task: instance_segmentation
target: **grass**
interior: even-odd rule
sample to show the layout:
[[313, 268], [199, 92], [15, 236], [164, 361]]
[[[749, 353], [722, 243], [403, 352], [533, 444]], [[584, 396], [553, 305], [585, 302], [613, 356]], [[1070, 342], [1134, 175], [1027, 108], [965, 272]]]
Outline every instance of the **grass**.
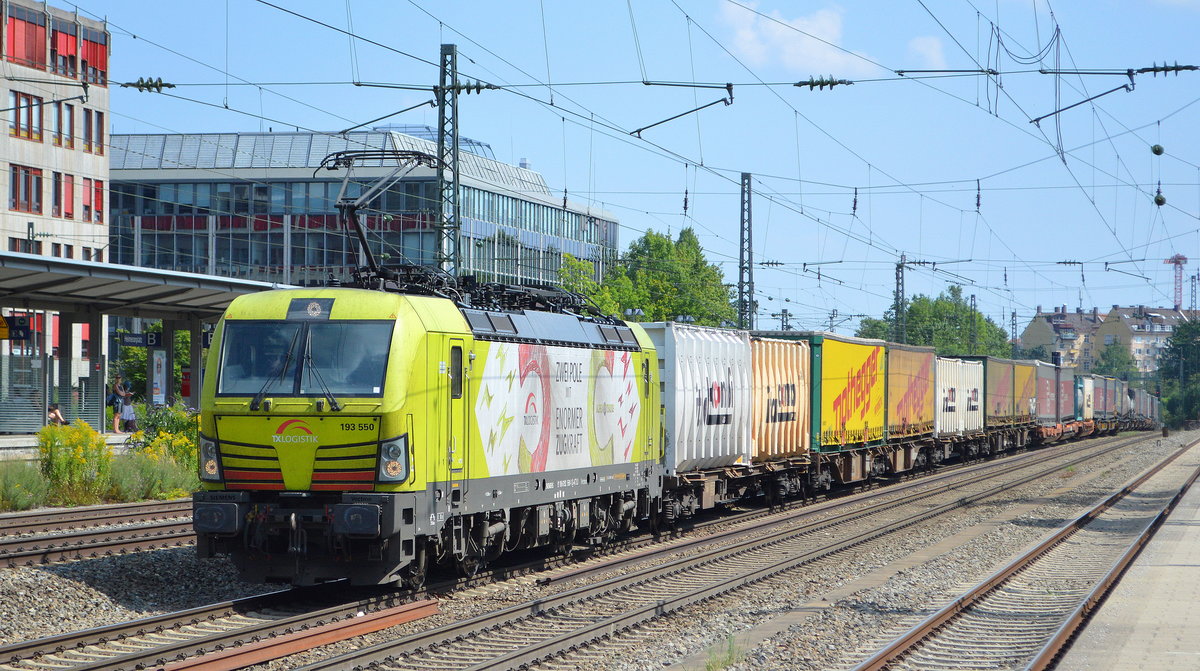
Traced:
[[196, 472], [188, 466], [182, 466], [170, 460], [162, 460], [146, 454], [113, 456], [104, 480], [85, 490], [69, 484], [56, 487], [45, 477], [39, 464], [22, 461], [0, 461], [0, 512], [27, 510], [50, 506], [67, 506], [180, 498], [188, 496], [199, 488]]
[[18, 511], [34, 509], [48, 505], [50, 485], [36, 464], [20, 461], [0, 462], [0, 511]]
[[110, 488], [108, 498], [113, 501], [136, 501], [150, 499], [169, 499], [185, 497], [200, 487], [195, 471], [185, 466], [181, 466], [169, 460], [160, 460], [144, 454], [132, 454], [115, 458], [110, 475]]
[[731, 634], [728, 638], [724, 647], [715, 645], [708, 650], [708, 658], [705, 663], [705, 671], [716, 671], [727, 668], [741, 659], [743, 654], [736, 644], [733, 636]]

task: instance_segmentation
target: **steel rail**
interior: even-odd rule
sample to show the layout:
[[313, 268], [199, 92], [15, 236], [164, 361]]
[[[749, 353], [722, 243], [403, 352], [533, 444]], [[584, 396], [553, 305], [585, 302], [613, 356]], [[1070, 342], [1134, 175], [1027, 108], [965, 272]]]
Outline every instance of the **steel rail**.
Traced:
[[1110, 570], [1067, 618], [1058, 630], [1026, 667], [1026, 671], [1040, 671], [1053, 668], [1081, 630], [1124, 575], [1129, 567], [1161, 527], [1200, 475], [1200, 469], [1196, 469], [1164, 508], [1138, 537], [1114, 563]]
[[[1177, 451], [1152, 468], [1128, 482], [1117, 491], [1047, 536], [1016, 558], [881, 649], [865, 661], [854, 667], [854, 671], [879, 671], [887, 668], [966, 610], [994, 591], [1018, 573], [1026, 569], [1069, 536], [1074, 534], [1150, 478], [1189, 450], [1194, 443]], [[1200, 470], [1188, 482], [1194, 481]], [[1135, 545], [1142, 542], [1140, 536]]]
[[11, 535], [46, 532], [100, 525], [150, 521], [191, 516], [192, 505], [190, 498], [170, 501], [160, 501], [84, 507], [44, 511], [0, 514], [0, 537]]
[[136, 526], [127, 526], [109, 529], [89, 530], [49, 536], [21, 537], [0, 541], [0, 567], [32, 566], [74, 559], [93, 558], [138, 550], [185, 546], [195, 540], [191, 519], [181, 520], [177, 519]]
[[[342, 628], [359, 626], [363, 631], [350, 630], [349, 637], [436, 613], [436, 603], [428, 600], [411, 601], [406, 597], [394, 594], [347, 600], [338, 597], [339, 585], [328, 585], [304, 590], [286, 590], [95, 629], [52, 637], [0, 648], [0, 659], [16, 666], [23, 663], [82, 671], [128, 671], [157, 666], [245, 646], [249, 655], [263, 655], [263, 651], [249, 653], [249, 643], [280, 639], [278, 650], [289, 650], [299, 636], [284, 640], [279, 637], [297, 634], [316, 636], [321, 645], [348, 637], [338, 633]], [[202, 630], [217, 628], [223, 620], [235, 620], [257, 611], [275, 611], [297, 607], [296, 602], [307, 599], [323, 602], [319, 607], [310, 607], [299, 613], [264, 619], [206, 635]], [[133, 647], [144, 647], [136, 651], [122, 650]], [[198, 631], [185, 631], [190, 626]], [[87, 657], [91, 661], [71, 657]]]

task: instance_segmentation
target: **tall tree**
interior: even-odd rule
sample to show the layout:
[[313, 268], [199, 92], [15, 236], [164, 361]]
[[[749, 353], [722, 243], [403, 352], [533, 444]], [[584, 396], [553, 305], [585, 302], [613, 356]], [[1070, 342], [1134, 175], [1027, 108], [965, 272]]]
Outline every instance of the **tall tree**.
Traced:
[[[935, 299], [919, 294], [905, 304], [906, 338], [907, 344], [933, 346], [940, 355], [976, 354], [1006, 357], [1011, 356], [1012, 349], [1005, 330], [977, 310], [972, 310], [962, 294], [962, 286], [952, 285]], [[892, 325], [894, 318], [890, 309], [883, 319], [866, 318], [861, 323], [855, 334], [862, 337], [894, 340]], [[971, 345], [972, 322], [975, 329], [975, 347]]]
[[1186, 420], [1200, 419], [1200, 322], [1186, 322], [1175, 326], [1166, 350], [1159, 360], [1158, 375], [1162, 396], [1164, 419], [1169, 426], [1178, 427]]
[[1119, 343], [1112, 343], [1105, 346], [1100, 352], [1098, 359], [1091, 372], [1095, 374], [1116, 377], [1126, 380], [1136, 371], [1135, 363], [1129, 352], [1128, 347]]
[[1168, 341], [1167, 349], [1159, 359], [1158, 370], [1160, 379], [1173, 379], [1184, 381], [1191, 379], [1200, 373], [1200, 322], [1185, 322], [1175, 326], [1171, 336]]
[[610, 267], [600, 284], [591, 281], [591, 264], [565, 255], [560, 277], [563, 287], [586, 295], [606, 312], [621, 315], [627, 310], [641, 310], [642, 314], [635, 318], [644, 321], [665, 321], [684, 316], [691, 317], [698, 324], [719, 325], [736, 319], [732, 287], [724, 283], [724, 277], [719, 267], [707, 261], [695, 232], [690, 228], [684, 228], [675, 241], [651, 230], [632, 242], [621, 263]]
[[1026, 349], [1027, 348], [1016, 347], [1012, 355], [1013, 358], [1023, 360], [1040, 360], [1048, 363], [1052, 362], [1052, 356], [1046, 350], [1045, 345], [1039, 345], [1035, 347]]

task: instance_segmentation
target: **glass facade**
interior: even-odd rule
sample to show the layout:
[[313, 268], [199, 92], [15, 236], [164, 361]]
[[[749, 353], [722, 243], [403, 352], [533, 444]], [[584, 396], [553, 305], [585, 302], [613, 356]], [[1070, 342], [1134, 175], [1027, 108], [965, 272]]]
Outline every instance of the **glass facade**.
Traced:
[[[354, 236], [341, 228], [334, 204], [342, 187], [341, 173], [332, 173], [329, 179], [271, 179], [258, 169], [254, 180], [176, 180], [168, 169], [156, 170], [164, 179], [148, 179], [143, 168], [136, 180], [124, 178], [120, 169], [112, 170], [110, 192], [111, 260], [115, 263], [293, 284], [322, 284], [332, 275], [343, 278], [346, 268], [359, 266]], [[492, 190], [473, 180], [461, 186], [460, 196], [462, 274], [474, 274], [485, 280], [518, 283], [556, 283], [563, 252], [593, 262], [598, 276], [616, 258], [618, 225], [611, 217], [593, 216], [576, 208], [556, 206], [547, 194], [517, 195], [500, 186]], [[440, 206], [436, 180], [427, 177], [401, 179], [359, 211], [372, 252], [385, 265], [411, 263], [429, 265], [434, 262], [438, 240], [436, 227]], [[373, 184], [370, 176], [347, 184], [347, 196], [355, 197]]]

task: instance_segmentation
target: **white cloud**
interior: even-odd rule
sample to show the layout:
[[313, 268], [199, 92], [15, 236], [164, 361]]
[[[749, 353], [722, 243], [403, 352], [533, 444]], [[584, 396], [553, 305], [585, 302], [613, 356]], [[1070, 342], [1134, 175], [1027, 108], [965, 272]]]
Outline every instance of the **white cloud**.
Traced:
[[[780, 66], [797, 73], [810, 76], [831, 75], [838, 77], [856, 76], [877, 71], [876, 67], [861, 58], [838, 48], [843, 37], [843, 11], [837, 7], [822, 8], [806, 16], [787, 19], [776, 9], [765, 13], [771, 18], [767, 18], [731, 3], [724, 3], [721, 10], [721, 18], [732, 32], [731, 50], [751, 67]], [[747, 7], [757, 7], [756, 3], [744, 2]]]
[[908, 44], [909, 56], [915, 59], [914, 63], [920, 64], [920, 69], [946, 69], [946, 63], [942, 47], [942, 43], [939, 38], [930, 36], [922, 36], [911, 39]]

